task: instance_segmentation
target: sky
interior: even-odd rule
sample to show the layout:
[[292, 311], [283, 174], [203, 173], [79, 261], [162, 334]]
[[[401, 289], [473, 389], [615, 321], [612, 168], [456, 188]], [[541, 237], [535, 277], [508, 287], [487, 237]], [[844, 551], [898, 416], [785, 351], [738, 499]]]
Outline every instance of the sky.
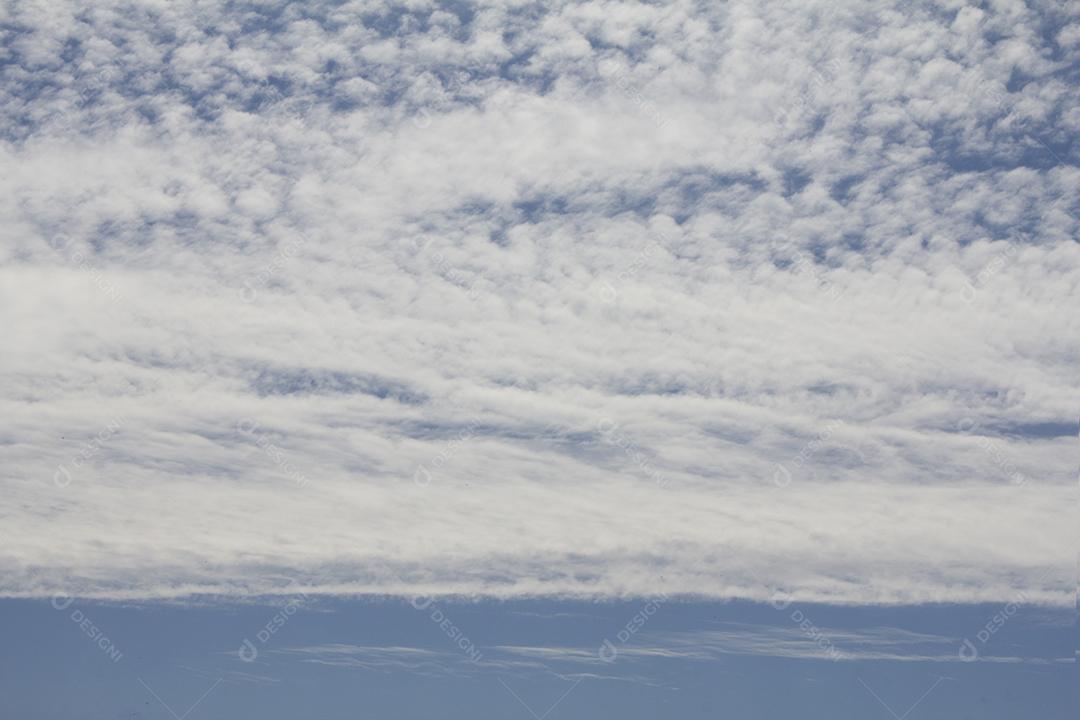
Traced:
[[[211, 719], [222, 718], [457, 718], [538, 720], [542, 718], [858, 718], [886, 720], [940, 718], [1075, 718], [1077, 695], [1074, 612], [1014, 603], [998, 606], [833, 607], [803, 603], [689, 602], [658, 594], [630, 601], [585, 602], [561, 600], [465, 601], [425, 597], [366, 599], [325, 598], [301, 593], [244, 603], [104, 604], [66, 597], [50, 601], [10, 600], [0, 605], [5, 641], [0, 657], [0, 693], [9, 718]], [[957, 636], [969, 638], [973, 652]]]
[[[823, 717], [1074, 717], [1077, 549], [1078, 281], [1076, 129], [1080, 10], [1068, 2], [323, 2], [152, 0], [0, 2], [0, 498], [0, 621], [12, 639], [0, 652], [0, 705], [25, 718], [300, 717], [299, 687], [326, 717], [537, 717], [793, 717], [813, 708]], [[250, 663], [236, 649], [285, 606], [296, 611]], [[607, 662], [598, 649], [659, 596], [662, 605]], [[453, 640], [431, 618], [431, 602], [463, 619]], [[202, 681], [222, 686], [185, 717]], [[484, 659], [461, 667], [463, 636]], [[582, 685], [545, 716], [561, 688]], [[356, 694], [381, 698], [359, 712]]]

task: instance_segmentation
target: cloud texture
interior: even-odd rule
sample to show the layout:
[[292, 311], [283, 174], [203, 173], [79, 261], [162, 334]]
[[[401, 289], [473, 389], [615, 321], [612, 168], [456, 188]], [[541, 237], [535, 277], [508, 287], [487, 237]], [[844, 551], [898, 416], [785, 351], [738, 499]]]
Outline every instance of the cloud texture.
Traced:
[[4, 5], [0, 92], [1, 323], [4, 329], [0, 594], [152, 598], [270, 592], [297, 581], [317, 592], [486, 595], [623, 596], [655, 592], [766, 599], [779, 590], [801, 600], [861, 603], [1000, 601], [1025, 591], [1034, 603], [1073, 602], [1079, 330], [1073, 307], [1078, 281], [1075, 63], [1080, 24], [1066, 3], [632, 3], [432, 3], [401, 3], [25, 3]]

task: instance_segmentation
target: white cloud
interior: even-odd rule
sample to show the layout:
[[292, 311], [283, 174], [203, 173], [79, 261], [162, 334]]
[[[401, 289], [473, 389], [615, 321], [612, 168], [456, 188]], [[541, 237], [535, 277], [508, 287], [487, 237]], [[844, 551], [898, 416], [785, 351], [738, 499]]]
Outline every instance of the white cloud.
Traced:
[[[468, 16], [422, 3], [401, 17], [376, 4], [245, 6], [232, 14], [150, 3], [128, 11], [52, 4], [14, 9], [0, 151], [0, 206], [6, 229], [0, 251], [5, 492], [0, 594], [149, 597], [273, 591], [270, 575], [284, 573], [333, 592], [618, 596], [650, 593], [662, 574], [668, 593], [765, 599], [778, 587], [803, 600], [861, 603], [1001, 601], [1045, 576], [1032, 601], [1071, 603], [1075, 461], [1077, 319], [1064, 309], [1080, 278], [1075, 218], [1077, 172], [1068, 159], [1077, 122], [1062, 60], [1032, 10], [886, 7], [584, 3], [533, 11], [491, 3]], [[117, 416], [127, 421], [58, 487], [53, 479]], [[421, 466], [432, 474], [423, 488], [412, 481]]]

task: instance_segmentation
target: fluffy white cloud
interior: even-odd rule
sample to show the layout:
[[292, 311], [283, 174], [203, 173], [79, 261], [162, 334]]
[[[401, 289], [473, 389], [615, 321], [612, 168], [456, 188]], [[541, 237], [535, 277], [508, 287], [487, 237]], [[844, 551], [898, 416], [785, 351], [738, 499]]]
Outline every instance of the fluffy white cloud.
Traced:
[[673, 593], [766, 599], [778, 588], [800, 599], [845, 602], [995, 601], [1026, 589], [1038, 603], [1072, 602], [1078, 325], [1067, 305], [1080, 279], [1071, 139], [1080, 123], [1066, 63], [1071, 34], [1060, 8], [745, 3], [711, 6], [599, 2], [544, 6], [347, 3], [332, 6], [250, 3], [225, 12], [208, 5], [146, 2], [136, 5], [21, 4], [6, 9], [0, 186], [5, 443], [0, 594], [147, 597], [273, 591], [283, 574], [327, 592], [602, 595]]

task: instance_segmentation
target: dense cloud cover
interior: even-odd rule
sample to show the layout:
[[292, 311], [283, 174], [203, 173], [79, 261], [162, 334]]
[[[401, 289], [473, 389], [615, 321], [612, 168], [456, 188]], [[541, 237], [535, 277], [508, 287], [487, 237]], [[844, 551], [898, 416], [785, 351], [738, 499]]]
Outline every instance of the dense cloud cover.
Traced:
[[297, 582], [318, 592], [586, 596], [669, 594], [863, 603], [1007, 600], [1023, 590], [1033, 602], [1068, 604], [1074, 592], [1078, 328], [1076, 61], [1080, 24], [1064, 2], [858, 2], [304, 3], [48, 2], [5, 4], [0, 55], [0, 150], [3, 496], [0, 595], [146, 597], [273, 592]]

